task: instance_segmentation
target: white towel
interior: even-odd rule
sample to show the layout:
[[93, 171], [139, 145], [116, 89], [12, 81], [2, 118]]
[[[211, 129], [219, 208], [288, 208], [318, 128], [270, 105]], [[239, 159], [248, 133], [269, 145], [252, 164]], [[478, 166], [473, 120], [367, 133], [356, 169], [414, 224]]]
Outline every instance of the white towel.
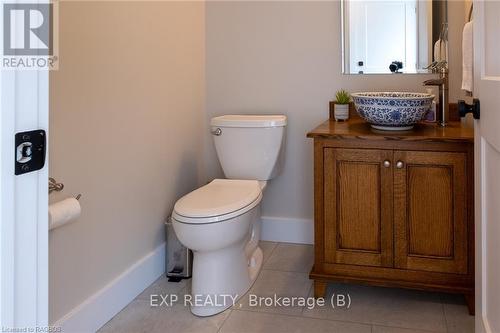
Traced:
[[465, 24], [463, 32], [462, 49], [462, 58], [463, 62], [462, 75], [462, 89], [468, 92], [473, 92], [473, 25], [472, 21]]

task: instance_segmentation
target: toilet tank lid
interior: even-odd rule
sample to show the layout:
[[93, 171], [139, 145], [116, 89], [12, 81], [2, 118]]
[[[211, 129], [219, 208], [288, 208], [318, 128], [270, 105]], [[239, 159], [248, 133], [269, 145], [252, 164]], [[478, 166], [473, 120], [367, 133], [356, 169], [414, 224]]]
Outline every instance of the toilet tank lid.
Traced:
[[282, 127], [286, 126], [287, 122], [287, 117], [284, 115], [222, 115], [224, 116], [215, 117], [211, 119], [211, 126], [224, 127], [248, 127], [252, 128], [265, 127]]

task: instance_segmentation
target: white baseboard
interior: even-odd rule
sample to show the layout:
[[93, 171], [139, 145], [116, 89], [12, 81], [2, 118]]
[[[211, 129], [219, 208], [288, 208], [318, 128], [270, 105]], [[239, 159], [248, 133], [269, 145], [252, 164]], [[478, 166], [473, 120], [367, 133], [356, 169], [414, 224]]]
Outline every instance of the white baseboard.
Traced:
[[164, 243], [135, 263], [103, 288], [76, 307], [52, 325], [61, 328], [63, 333], [82, 333], [95, 332], [125, 307], [147, 287], [165, 272], [165, 243]]
[[262, 216], [262, 223], [261, 240], [267, 241], [307, 244], [313, 244], [314, 240], [314, 224], [312, 220], [308, 219], [287, 218], [279, 217], [274, 217]]
[[[490, 326], [488, 320], [479, 314], [479, 323], [480, 327], [478, 331], [476, 328], [477, 333], [483, 332], [488, 333], [493, 333], [493, 331]], [[476, 321], [478, 320], [476, 316]], [[476, 315], [478, 315], [477, 313], [476, 311]]]

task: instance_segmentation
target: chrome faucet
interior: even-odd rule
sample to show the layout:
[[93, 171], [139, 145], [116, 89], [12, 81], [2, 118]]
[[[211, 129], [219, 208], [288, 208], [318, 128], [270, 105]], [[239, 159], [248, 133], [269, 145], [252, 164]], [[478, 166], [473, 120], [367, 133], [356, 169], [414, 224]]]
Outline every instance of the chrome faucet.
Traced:
[[436, 120], [439, 125], [443, 127], [446, 126], [449, 118], [449, 88], [448, 67], [446, 61], [440, 61], [432, 64], [429, 68], [435, 73], [439, 73], [440, 77], [437, 79], [432, 79], [424, 81], [423, 84], [425, 86], [439, 86], [439, 110], [436, 114]]

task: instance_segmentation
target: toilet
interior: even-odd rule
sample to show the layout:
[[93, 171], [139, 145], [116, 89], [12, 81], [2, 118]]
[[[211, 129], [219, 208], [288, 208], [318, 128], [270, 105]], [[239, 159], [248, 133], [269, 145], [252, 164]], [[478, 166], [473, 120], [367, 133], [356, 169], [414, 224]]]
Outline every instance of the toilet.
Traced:
[[173, 227], [178, 238], [182, 244], [193, 251], [193, 267], [191, 293], [187, 300], [193, 314], [200, 316], [210, 316], [221, 312], [230, 307], [249, 290], [261, 269], [264, 255], [259, 247], [261, 225], [260, 206], [267, 181], [277, 176], [283, 164], [285, 136], [286, 116], [280, 115], [225, 115], [211, 119], [211, 131], [220, 163], [227, 179], [216, 179], [186, 195], [176, 202], [172, 216]]

